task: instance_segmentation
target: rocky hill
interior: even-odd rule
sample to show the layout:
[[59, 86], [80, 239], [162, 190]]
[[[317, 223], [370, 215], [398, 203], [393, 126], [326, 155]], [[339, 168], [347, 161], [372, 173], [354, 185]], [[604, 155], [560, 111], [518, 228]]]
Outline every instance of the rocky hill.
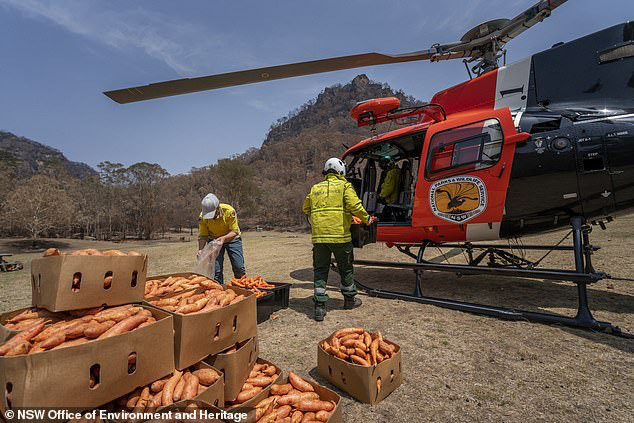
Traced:
[[364, 74], [357, 76], [349, 83], [345, 85], [336, 85], [326, 88], [316, 98], [309, 101], [297, 109], [292, 111], [286, 116], [277, 120], [271, 127], [264, 141], [263, 146], [274, 144], [300, 135], [303, 131], [310, 130], [319, 126], [328, 127], [330, 131], [341, 133], [360, 134], [367, 134], [367, 128], [359, 129], [349, 115], [350, 111], [358, 102], [374, 98], [395, 96], [400, 99], [402, 107], [423, 104], [411, 96], [407, 95], [401, 91], [395, 91], [388, 85], [372, 81]]
[[74, 177], [81, 178], [95, 175], [98, 173], [85, 163], [75, 162], [68, 160], [60, 151], [24, 137], [20, 137], [10, 132], [0, 131], [0, 167], [11, 172], [14, 178], [19, 179], [27, 178], [36, 174], [47, 174], [51, 175], [63, 171]]

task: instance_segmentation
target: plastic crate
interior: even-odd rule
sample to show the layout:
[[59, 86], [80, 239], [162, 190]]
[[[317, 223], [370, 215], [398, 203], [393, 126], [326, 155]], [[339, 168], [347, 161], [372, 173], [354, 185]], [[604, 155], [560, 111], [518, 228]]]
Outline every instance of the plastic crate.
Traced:
[[256, 302], [257, 306], [257, 324], [261, 323], [269, 319], [271, 315], [275, 310], [275, 296], [272, 292], [268, 292], [267, 294], [258, 298]]
[[275, 303], [279, 310], [284, 309], [289, 307], [289, 300], [291, 283], [285, 283], [267, 282], [275, 286], [275, 288], [269, 288], [271, 289], [263, 288], [261, 289], [262, 291], [271, 292], [275, 295]]

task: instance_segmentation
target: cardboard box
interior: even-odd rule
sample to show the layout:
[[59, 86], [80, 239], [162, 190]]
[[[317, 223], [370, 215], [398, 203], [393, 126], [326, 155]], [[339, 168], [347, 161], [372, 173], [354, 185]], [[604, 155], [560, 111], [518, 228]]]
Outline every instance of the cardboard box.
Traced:
[[[336, 406], [332, 411], [327, 423], [340, 423], [343, 421], [341, 405], [341, 397], [333, 391], [310, 380], [304, 379], [312, 385], [318, 395], [319, 394], [321, 400], [335, 402]], [[255, 422], [255, 411], [254, 407], [261, 401], [269, 396], [270, 390], [270, 385], [267, 389], [265, 394], [262, 392], [251, 400], [246, 402], [238, 408], [229, 410], [243, 410], [248, 413], [248, 416], [246, 422], [251, 423]], [[280, 378], [273, 384], [284, 384], [288, 383], [288, 377], [284, 378]]]
[[[112, 306], [138, 302], [143, 300], [147, 268], [147, 256], [53, 256], [35, 259], [31, 263], [32, 304], [55, 312], [60, 311], [82, 309], [104, 305]], [[106, 276], [112, 276], [112, 282], [109, 288], [104, 288], [104, 280]], [[73, 280], [76, 276], [80, 278], [79, 284], [74, 284]]]
[[239, 393], [258, 357], [258, 347], [257, 336], [241, 343], [237, 351], [228, 353], [221, 353], [208, 357], [203, 361], [219, 369], [224, 375], [224, 400], [233, 402]]
[[[238, 295], [243, 294], [246, 298], [235, 304], [228, 305], [216, 310], [203, 313], [182, 314], [165, 311], [173, 315], [175, 332], [174, 339], [175, 361], [177, 369], [181, 370], [204, 359], [209, 356], [223, 351], [238, 342], [245, 341], [256, 336], [257, 332], [256, 309], [256, 297], [254, 293], [242, 288], [232, 287]], [[147, 306], [163, 311], [160, 307], [152, 305], [146, 302]]]
[[278, 371], [276, 379], [251, 399], [243, 403], [234, 405], [225, 403], [224, 409], [233, 411], [234, 412], [244, 412], [248, 413], [247, 423], [255, 422], [255, 415], [254, 408], [260, 401], [268, 397], [271, 389], [272, 385], [281, 383], [282, 377], [282, 372], [280, 368], [274, 364], [264, 359], [258, 358], [255, 363], [264, 364], [268, 364], [276, 367]]
[[[318, 371], [325, 379], [363, 403], [375, 404], [381, 401], [402, 384], [401, 354], [400, 347], [392, 342], [385, 340], [389, 344], [395, 346], [395, 354], [390, 358], [385, 360], [377, 365], [368, 367], [350, 363], [325, 352], [322, 347], [320, 342], [318, 346]], [[377, 382], [380, 378], [381, 382], [381, 390], [377, 389]]]
[[[148, 308], [157, 320], [154, 324], [112, 337], [88, 342], [80, 345], [37, 353], [10, 357], [0, 357], [0, 388], [10, 396], [10, 404], [6, 394], [0, 398], [0, 410], [4, 411], [9, 407], [70, 407], [83, 410], [98, 407], [135, 389], [167, 375], [174, 370], [173, 325], [173, 317], [167, 313]], [[99, 383], [93, 388], [89, 388], [90, 374], [95, 369], [99, 375]], [[128, 358], [131, 353], [137, 353], [136, 367], [129, 373]]]

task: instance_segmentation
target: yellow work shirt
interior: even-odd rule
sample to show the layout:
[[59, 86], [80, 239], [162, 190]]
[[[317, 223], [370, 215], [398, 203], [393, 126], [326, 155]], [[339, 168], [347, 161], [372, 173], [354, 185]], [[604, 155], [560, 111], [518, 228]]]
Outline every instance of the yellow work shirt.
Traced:
[[396, 167], [389, 170], [384, 181], [380, 190], [379, 197], [385, 200], [386, 203], [397, 203], [399, 195], [400, 173], [400, 169]]
[[364, 208], [351, 183], [343, 176], [329, 173], [322, 182], [314, 185], [304, 201], [303, 209], [304, 213], [310, 216], [313, 243], [346, 243], [352, 241], [350, 227], [352, 220], [352, 216], [356, 216], [364, 223], [369, 223], [369, 215]]
[[214, 218], [210, 219], [202, 219], [202, 214], [201, 212], [199, 223], [199, 238], [206, 238], [215, 239], [225, 235], [233, 230], [240, 236], [240, 230], [238, 224], [237, 215], [235, 210], [231, 205], [220, 203], [219, 210]]

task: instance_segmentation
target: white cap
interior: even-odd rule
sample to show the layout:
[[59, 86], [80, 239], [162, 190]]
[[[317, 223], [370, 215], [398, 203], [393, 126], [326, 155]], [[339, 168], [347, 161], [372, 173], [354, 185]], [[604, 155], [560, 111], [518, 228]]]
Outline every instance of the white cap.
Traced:
[[205, 196], [201, 202], [202, 208], [203, 219], [210, 219], [214, 218], [217, 209], [219, 205], [219, 200], [214, 194], [210, 193]]

